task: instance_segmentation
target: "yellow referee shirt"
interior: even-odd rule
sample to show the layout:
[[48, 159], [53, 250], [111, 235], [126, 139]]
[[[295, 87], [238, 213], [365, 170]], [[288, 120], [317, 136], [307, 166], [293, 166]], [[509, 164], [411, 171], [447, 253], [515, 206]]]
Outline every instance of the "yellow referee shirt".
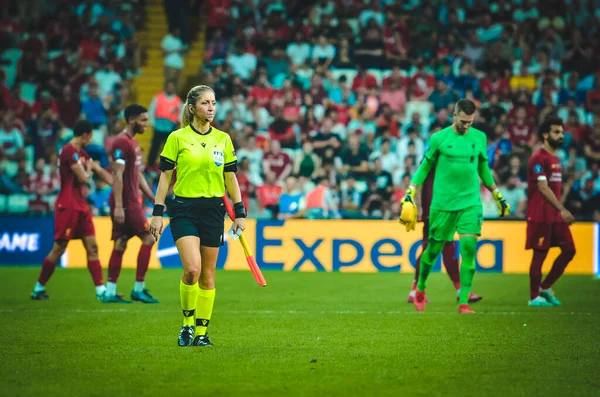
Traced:
[[213, 127], [206, 133], [202, 134], [190, 125], [173, 132], [168, 136], [161, 155], [161, 170], [166, 170], [176, 168], [177, 172], [177, 178], [174, 188], [174, 192], [177, 196], [185, 198], [214, 197], [221, 197], [225, 196], [224, 172], [237, 172], [237, 159], [232, 141], [228, 134]]

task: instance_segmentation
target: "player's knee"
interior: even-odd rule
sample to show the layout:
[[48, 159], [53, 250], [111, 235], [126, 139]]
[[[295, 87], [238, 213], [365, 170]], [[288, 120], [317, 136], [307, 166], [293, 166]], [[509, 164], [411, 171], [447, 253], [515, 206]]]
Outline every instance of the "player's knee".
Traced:
[[189, 285], [191, 285], [195, 283], [199, 280], [200, 276], [200, 272], [199, 268], [191, 267], [187, 267], [184, 269], [183, 278], [185, 283]]
[[121, 238], [116, 240], [115, 239], [114, 248], [115, 250], [120, 251], [125, 251], [127, 247], [128, 243], [128, 240], [126, 239]]
[[155, 240], [154, 238], [150, 233], [146, 234], [142, 237], [142, 244], [146, 246], [153, 246], [155, 242]]
[[88, 256], [90, 257], [94, 257], [98, 255], [98, 246], [96, 242], [91, 242], [93, 243], [86, 244], [85, 248]]
[[562, 249], [562, 255], [563, 255], [569, 259], [567, 260], [570, 260], [575, 256], [576, 252], [576, 250], [574, 246], [570, 247], [566, 247]]
[[63, 255], [66, 250], [68, 242], [66, 241], [61, 241], [56, 241], [54, 246], [53, 248], [54, 254], [58, 255], [59, 256]]

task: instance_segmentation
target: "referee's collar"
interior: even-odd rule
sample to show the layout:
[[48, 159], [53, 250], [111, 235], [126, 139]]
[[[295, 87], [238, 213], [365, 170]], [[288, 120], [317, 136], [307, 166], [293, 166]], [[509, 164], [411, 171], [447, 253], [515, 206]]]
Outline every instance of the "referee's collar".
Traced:
[[199, 131], [190, 123], [190, 128], [196, 133], [200, 135], [207, 135], [211, 133], [212, 131], [212, 126], [209, 127], [208, 131], [204, 133]]

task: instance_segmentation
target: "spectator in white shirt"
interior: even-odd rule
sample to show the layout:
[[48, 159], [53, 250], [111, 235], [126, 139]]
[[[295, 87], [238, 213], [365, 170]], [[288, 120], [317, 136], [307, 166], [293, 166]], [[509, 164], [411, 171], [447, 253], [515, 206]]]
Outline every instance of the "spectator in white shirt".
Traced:
[[389, 172], [391, 175], [400, 165], [400, 159], [397, 154], [391, 151], [391, 144], [389, 139], [383, 139], [381, 143], [381, 151], [375, 152], [370, 156], [372, 161], [377, 158], [379, 158], [381, 162], [381, 166], [382, 170]]
[[113, 97], [115, 85], [122, 81], [120, 74], [114, 70], [114, 63], [107, 62], [94, 74], [94, 78], [98, 84], [98, 93], [101, 99], [104, 100], [109, 99]]
[[263, 184], [263, 180], [261, 176], [263, 155], [263, 150], [257, 147], [256, 142], [256, 136], [252, 133], [247, 136], [245, 146], [237, 150], [237, 156], [240, 162], [243, 158], [247, 158], [249, 161], [250, 168], [248, 176], [251, 183], [255, 186], [260, 186]]
[[321, 34], [319, 37], [318, 42], [313, 48], [312, 57], [314, 65], [323, 65], [325, 69], [328, 69], [332, 62], [336, 54], [336, 47], [330, 44], [325, 35]]
[[165, 78], [168, 80], [173, 80], [178, 84], [181, 71], [184, 66], [184, 59], [182, 55], [185, 49], [185, 47], [180, 37], [180, 29], [175, 29], [162, 39], [161, 47], [165, 56], [164, 62], [165, 74]]
[[411, 144], [414, 146], [414, 153], [416, 157], [416, 161], [418, 165], [419, 164], [424, 154], [424, 146], [423, 139], [419, 135], [414, 128], [409, 128], [406, 136], [402, 137], [398, 142], [398, 146], [397, 146], [399, 158], [402, 159], [409, 155], [409, 148]]
[[237, 46], [234, 53], [228, 56], [226, 62], [232, 69], [234, 74], [241, 77], [243, 80], [247, 80], [252, 74], [255, 70], [257, 66], [257, 59], [255, 55], [247, 52], [246, 53], [244, 48], [240, 46]]
[[311, 48], [309, 44], [305, 41], [303, 33], [299, 30], [295, 35], [295, 39], [296, 41], [289, 44], [286, 49], [286, 54], [294, 65], [300, 65], [304, 64], [310, 55]]

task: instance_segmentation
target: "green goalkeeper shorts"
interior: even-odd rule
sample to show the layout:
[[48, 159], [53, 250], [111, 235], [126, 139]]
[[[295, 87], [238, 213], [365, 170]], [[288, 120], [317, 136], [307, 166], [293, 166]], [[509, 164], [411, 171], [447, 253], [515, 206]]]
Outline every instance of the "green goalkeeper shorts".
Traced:
[[455, 232], [459, 234], [472, 234], [480, 237], [483, 218], [481, 206], [473, 206], [457, 211], [447, 211], [431, 209], [429, 219], [429, 239], [437, 241], [453, 241]]

